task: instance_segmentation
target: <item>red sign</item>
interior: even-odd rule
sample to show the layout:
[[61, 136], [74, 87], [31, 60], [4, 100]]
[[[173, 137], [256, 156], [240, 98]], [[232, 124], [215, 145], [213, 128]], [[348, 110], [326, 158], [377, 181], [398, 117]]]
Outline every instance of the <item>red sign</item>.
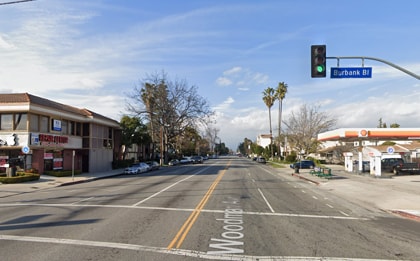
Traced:
[[68, 137], [64, 136], [58, 136], [46, 134], [39, 134], [39, 141], [42, 142], [46, 142], [60, 144], [68, 143]]

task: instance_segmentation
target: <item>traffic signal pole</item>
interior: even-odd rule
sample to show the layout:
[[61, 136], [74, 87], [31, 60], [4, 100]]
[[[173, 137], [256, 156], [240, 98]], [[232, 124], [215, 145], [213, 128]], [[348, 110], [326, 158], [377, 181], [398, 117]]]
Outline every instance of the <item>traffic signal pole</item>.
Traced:
[[362, 68], [364, 65], [364, 60], [372, 60], [384, 63], [413, 77], [417, 79], [418, 80], [420, 80], [420, 75], [418, 75], [402, 67], [388, 61], [378, 58], [373, 57], [357, 56], [341, 56], [339, 57], [326, 57], [326, 59], [336, 59], [337, 61], [337, 67], [339, 67], [339, 60], [342, 59], [361, 59], [362, 61]]

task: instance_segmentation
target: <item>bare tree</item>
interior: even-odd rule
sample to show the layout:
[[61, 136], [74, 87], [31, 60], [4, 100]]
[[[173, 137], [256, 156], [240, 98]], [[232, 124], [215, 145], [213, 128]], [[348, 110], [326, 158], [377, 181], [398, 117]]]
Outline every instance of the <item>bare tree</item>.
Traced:
[[213, 114], [207, 101], [197, 93], [197, 86], [189, 86], [185, 80], [177, 80], [173, 81], [169, 80], [165, 72], [149, 75], [141, 82], [140, 86], [135, 87], [134, 91], [130, 96], [132, 102], [128, 102], [127, 109], [135, 115], [143, 117], [148, 123], [150, 127], [151, 136], [154, 142], [160, 141], [162, 153], [166, 151], [167, 144], [174, 144], [177, 142], [176, 137], [182, 135], [186, 128], [195, 128], [200, 124], [206, 124], [212, 114]]
[[218, 134], [220, 130], [216, 128], [209, 125], [207, 125], [205, 129], [204, 137], [208, 140], [210, 147], [210, 151], [215, 152], [215, 149], [216, 141], [218, 138]]
[[292, 112], [289, 118], [284, 123], [288, 130], [288, 139], [290, 143], [294, 145], [295, 148], [299, 153], [302, 152], [306, 154], [316, 151], [318, 144], [317, 139], [317, 135], [321, 132], [327, 131], [328, 130], [335, 126], [337, 120], [332, 118], [325, 112], [320, 111], [320, 106], [316, 105], [315, 106], [311, 106], [303, 104], [298, 111]]

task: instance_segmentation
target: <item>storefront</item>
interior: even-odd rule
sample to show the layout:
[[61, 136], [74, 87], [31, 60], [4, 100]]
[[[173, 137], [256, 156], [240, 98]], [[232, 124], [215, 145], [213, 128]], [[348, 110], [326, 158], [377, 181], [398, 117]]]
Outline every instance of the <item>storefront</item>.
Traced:
[[114, 156], [118, 154], [120, 129], [118, 122], [85, 109], [81, 109], [58, 103], [26, 93], [20, 94], [0, 94], [0, 172], [13, 166], [24, 169], [35, 169], [41, 172], [55, 170], [79, 170], [83, 172], [94, 172], [111, 170]]

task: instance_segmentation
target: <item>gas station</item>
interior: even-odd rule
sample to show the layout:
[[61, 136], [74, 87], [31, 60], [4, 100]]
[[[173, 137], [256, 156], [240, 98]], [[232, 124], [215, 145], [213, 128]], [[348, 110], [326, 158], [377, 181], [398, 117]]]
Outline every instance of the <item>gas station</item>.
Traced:
[[[353, 142], [358, 149], [358, 155], [355, 155], [351, 152], [347, 152], [343, 153], [345, 158], [345, 170], [349, 172], [353, 172], [353, 161], [357, 159], [359, 163], [363, 162], [364, 156], [369, 158], [370, 166], [370, 174], [379, 177], [382, 175], [381, 170], [381, 160], [384, 158], [400, 158], [405, 155], [405, 160], [410, 160], [420, 158], [420, 142], [415, 142], [420, 140], [420, 128], [341, 128], [339, 129], [333, 130], [318, 134], [318, 141], [324, 142], [328, 141]], [[404, 144], [411, 144], [411, 150], [403, 152], [397, 144], [394, 146], [387, 146], [385, 151], [375, 149], [375, 145], [379, 145], [385, 141], [404, 142]], [[356, 171], [362, 172], [363, 164], [358, 164], [358, 170]]]

